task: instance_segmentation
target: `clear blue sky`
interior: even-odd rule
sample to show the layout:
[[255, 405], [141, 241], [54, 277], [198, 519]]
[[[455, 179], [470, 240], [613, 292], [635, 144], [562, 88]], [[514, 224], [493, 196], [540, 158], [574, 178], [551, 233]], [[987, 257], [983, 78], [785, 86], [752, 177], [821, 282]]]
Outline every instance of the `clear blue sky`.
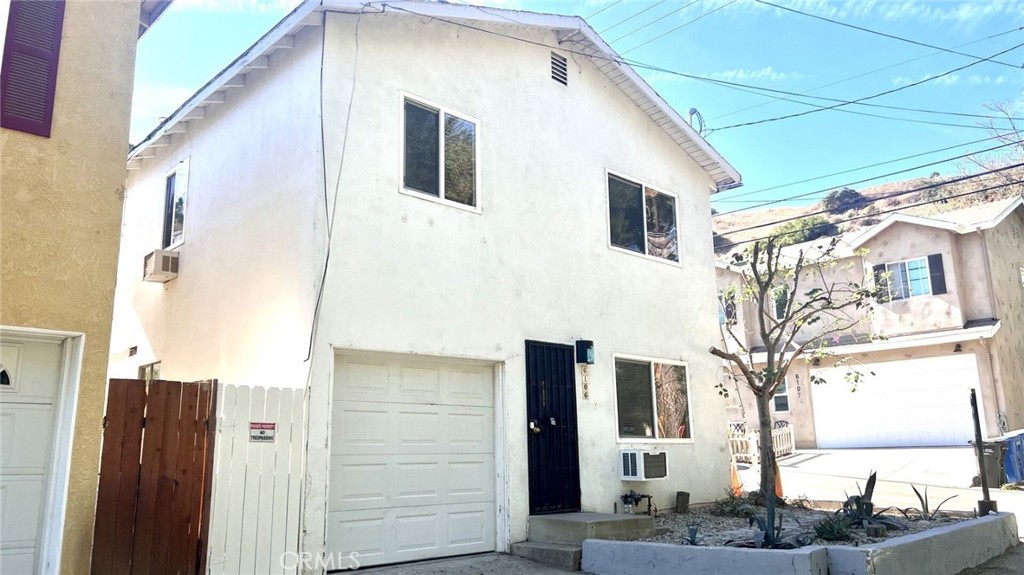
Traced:
[[[843, 27], [746, 0], [580, 1], [484, 0], [479, 5], [588, 16], [590, 24], [627, 59], [695, 76], [799, 93], [868, 72], [874, 73], [808, 92], [812, 95], [851, 101], [941, 74], [977, 60]], [[684, 117], [690, 108], [698, 108], [711, 132], [706, 138], [744, 175], [744, 187], [715, 196], [717, 208], [723, 211], [749, 205], [729, 198], [782, 184], [985, 138], [991, 134], [984, 129], [932, 125], [874, 118], [831, 110], [758, 125], [713, 131], [726, 126], [805, 111], [812, 108], [661, 72], [637, 69]], [[140, 42], [138, 51], [131, 140], [136, 143], [164, 117], [296, 6], [297, 0], [177, 0]], [[771, 0], [777, 4], [933, 45], [956, 50], [985, 58], [1024, 42], [1024, 0], [921, 1], [909, 0]], [[1015, 116], [1024, 118], [1024, 48], [1016, 48], [998, 58], [1019, 68], [985, 62], [868, 102], [877, 104], [972, 114], [989, 114], [984, 104], [1011, 101]], [[813, 191], [989, 147], [995, 144], [979, 143], [863, 171], [745, 196], [742, 200], [770, 200]], [[843, 109], [909, 119], [975, 126], [984, 119], [846, 105]], [[939, 172], [957, 173], [958, 161], [871, 182], [878, 183]], [[636, 49], [631, 49], [679, 26], [677, 30]], [[835, 102], [809, 100], [826, 106]]]

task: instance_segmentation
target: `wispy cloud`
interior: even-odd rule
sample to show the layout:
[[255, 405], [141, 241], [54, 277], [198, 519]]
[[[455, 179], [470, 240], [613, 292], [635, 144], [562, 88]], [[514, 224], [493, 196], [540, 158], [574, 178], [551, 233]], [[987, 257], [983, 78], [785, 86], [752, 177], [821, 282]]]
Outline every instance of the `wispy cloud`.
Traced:
[[[935, 76], [931, 74], [927, 74], [919, 78], [913, 78], [901, 75], [896, 77], [891, 80], [891, 84], [895, 86], [905, 86], [910, 84], [929, 80]], [[939, 77], [929, 83], [940, 86], [952, 86], [960, 83], [963, 78], [958, 74], [952, 74]]]
[[[914, 0], [773, 0], [774, 3], [824, 17], [845, 20], [879, 18], [890, 21], [940, 22], [949, 23], [971, 23], [995, 17], [1004, 17], [1017, 18], [1024, 10], [1024, 0], [951, 1], [941, 2]], [[737, 4], [753, 9], [771, 11], [782, 15], [780, 10], [758, 3], [744, 3]]]
[[995, 76], [971, 74], [967, 79], [967, 83], [973, 85], [1001, 85], [1007, 82], [1007, 78], [1003, 75]]
[[803, 79], [805, 75], [799, 72], [784, 72], [774, 70], [772, 66], [767, 66], [754, 70], [750, 70], [741, 68], [714, 72], [713, 73], [701, 75], [710, 79], [739, 82], [761, 81], [759, 82], [772, 81], [795, 80]]

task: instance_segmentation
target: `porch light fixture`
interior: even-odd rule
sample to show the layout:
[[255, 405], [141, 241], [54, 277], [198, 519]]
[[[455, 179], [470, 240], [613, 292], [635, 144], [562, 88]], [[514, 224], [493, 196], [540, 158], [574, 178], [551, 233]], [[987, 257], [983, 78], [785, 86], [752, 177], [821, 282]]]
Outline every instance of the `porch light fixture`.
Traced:
[[956, 343], [953, 352], [956, 353], [960, 353], [963, 351], [962, 346], [960, 343]]
[[576, 363], [579, 364], [593, 365], [595, 362], [594, 342], [590, 340], [578, 340], [575, 342], [576, 350]]

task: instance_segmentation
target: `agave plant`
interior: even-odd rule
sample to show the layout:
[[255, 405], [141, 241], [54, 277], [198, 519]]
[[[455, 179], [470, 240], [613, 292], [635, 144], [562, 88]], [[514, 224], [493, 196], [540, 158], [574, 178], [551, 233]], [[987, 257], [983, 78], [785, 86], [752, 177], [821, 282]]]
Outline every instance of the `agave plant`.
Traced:
[[909, 515], [911, 511], [915, 511], [919, 513], [921, 520], [931, 521], [937, 516], [942, 505], [957, 496], [955, 494], [943, 500], [932, 511], [929, 506], [928, 489], [925, 485], [923, 494], [912, 484], [910, 484], [921, 505], [920, 509], [911, 508], [900, 509], [901, 513], [909, 519]]
[[906, 524], [892, 517], [883, 514], [894, 508], [888, 507], [876, 512], [871, 500], [876, 481], [876, 472], [872, 471], [862, 493], [858, 487], [859, 494], [854, 496], [848, 496], [842, 507], [836, 514], [842, 514], [849, 522], [851, 527], [858, 528], [865, 528], [871, 525], [880, 525], [899, 530], [908, 530]]

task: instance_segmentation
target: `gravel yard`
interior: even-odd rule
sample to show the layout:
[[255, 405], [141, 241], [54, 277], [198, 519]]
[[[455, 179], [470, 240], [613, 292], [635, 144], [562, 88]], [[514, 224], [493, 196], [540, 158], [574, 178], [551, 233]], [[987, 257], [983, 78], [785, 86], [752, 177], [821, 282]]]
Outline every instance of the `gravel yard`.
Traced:
[[[697, 546], [722, 546], [731, 541], [751, 541], [757, 527], [751, 528], [748, 519], [742, 517], [713, 515], [710, 505], [698, 508], [692, 508], [685, 514], [667, 512], [655, 519], [660, 535], [642, 540], [650, 542], [689, 544], [689, 526], [694, 525], [698, 527]], [[911, 520], [907, 520], [898, 512], [893, 516], [907, 525], [907, 531], [889, 529], [885, 537], [866, 537], [864, 529], [851, 529], [851, 539], [844, 541], [825, 541], [815, 536], [814, 525], [822, 519], [833, 515], [835, 506], [828, 510], [826, 505], [817, 505], [821, 509], [806, 509], [792, 506], [778, 509], [783, 518], [783, 539], [791, 541], [796, 535], [805, 534], [814, 538], [812, 545], [861, 545], [880, 542], [886, 539], [925, 531], [932, 528], [951, 525], [971, 518], [965, 515], [940, 513], [933, 521], [915, 520], [915, 514], [910, 512]], [[763, 507], [756, 507], [756, 513], [763, 516], [766, 512]]]

